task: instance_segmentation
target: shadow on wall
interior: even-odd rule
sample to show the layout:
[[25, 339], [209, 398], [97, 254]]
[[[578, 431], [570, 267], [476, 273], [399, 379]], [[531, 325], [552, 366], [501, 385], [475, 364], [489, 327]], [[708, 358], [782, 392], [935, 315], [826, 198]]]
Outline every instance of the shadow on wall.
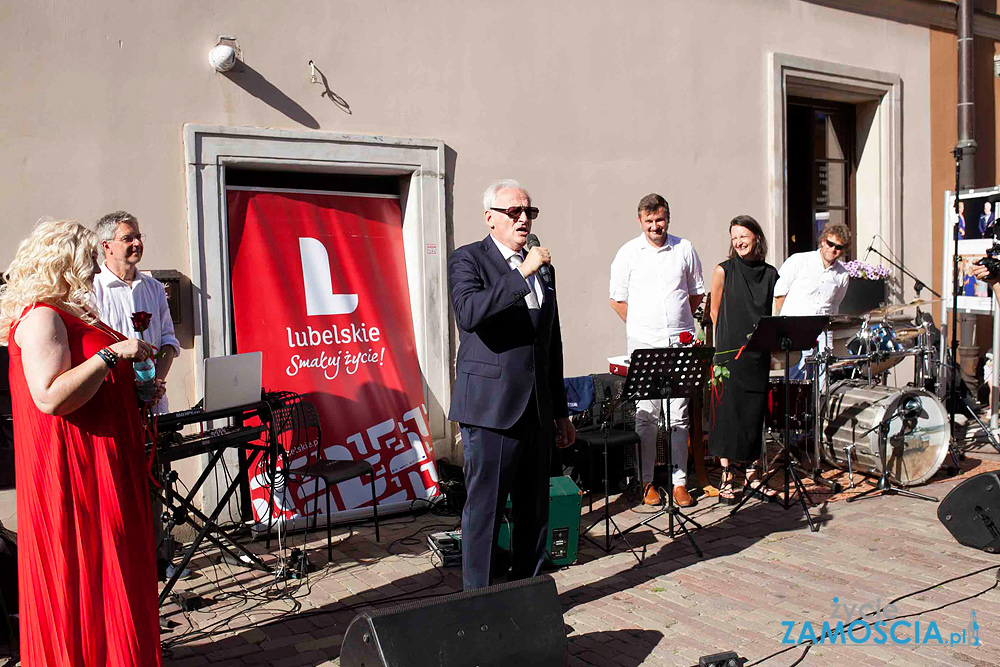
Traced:
[[275, 86], [249, 65], [241, 61], [237, 67], [224, 75], [244, 90], [283, 114], [295, 122], [311, 129], [320, 129], [320, 123], [300, 105]]
[[327, 77], [313, 61], [310, 61], [310, 64], [313, 68], [315, 72], [320, 77], [321, 81], [313, 83], [321, 83], [325, 90], [319, 95], [326, 98], [340, 109], [346, 114], [353, 115], [351, 108], [347, 101], [329, 87], [329, 83]]

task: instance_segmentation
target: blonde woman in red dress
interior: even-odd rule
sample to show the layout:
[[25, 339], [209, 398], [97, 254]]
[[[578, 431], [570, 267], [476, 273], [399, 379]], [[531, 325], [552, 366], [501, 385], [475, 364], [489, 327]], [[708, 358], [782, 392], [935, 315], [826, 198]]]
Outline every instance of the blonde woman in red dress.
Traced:
[[0, 342], [9, 345], [15, 446], [21, 656], [24, 667], [55, 666], [159, 666], [161, 662], [152, 526], [142, 432], [131, 362], [148, 358], [153, 349], [143, 341], [125, 338], [102, 324], [89, 306], [98, 260], [98, 240], [92, 232], [75, 222], [41, 221], [21, 244], [5, 274], [6, 284], [0, 291]]

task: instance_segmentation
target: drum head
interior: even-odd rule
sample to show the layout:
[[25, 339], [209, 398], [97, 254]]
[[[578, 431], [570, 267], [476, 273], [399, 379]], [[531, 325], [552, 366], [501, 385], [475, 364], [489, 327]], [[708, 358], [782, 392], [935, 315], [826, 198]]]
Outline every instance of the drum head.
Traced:
[[[915, 485], [928, 481], [941, 466], [948, 452], [947, 423], [947, 412], [937, 398], [923, 390], [905, 389], [895, 403], [896, 413], [889, 426], [889, 440], [886, 452], [888, 470], [891, 477], [904, 486]], [[920, 412], [910, 419], [899, 416], [901, 407], [911, 401], [919, 402]]]
[[918, 485], [929, 480], [941, 466], [948, 453], [947, 413], [942, 403], [932, 394], [916, 388], [896, 388], [877, 385], [871, 386], [853, 381], [843, 381], [831, 388], [831, 395], [824, 408], [824, 459], [841, 467], [846, 467], [846, 456], [853, 456], [855, 469], [878, 475], [882, 470], [880, 451], [880, 426], [888, 426], [886, 444], [886, 466], [893, 481], [902, 486]]

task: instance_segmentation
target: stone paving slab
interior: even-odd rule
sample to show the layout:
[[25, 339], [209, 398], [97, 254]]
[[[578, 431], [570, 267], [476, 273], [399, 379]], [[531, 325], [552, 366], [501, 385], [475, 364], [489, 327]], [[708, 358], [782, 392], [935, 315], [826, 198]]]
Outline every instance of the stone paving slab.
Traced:
[[[781, 665], [951, 666], [1000, 664], [1000, 588], [994, 588], [1000, 557], [957, 545], [936, 518], [937, 504], [893, 495], [856, 503], [835, 502], [811, 509], [821, 531], [811, 534], [797, 505], [785, 511], [779, 505], [754, 502], [734, 516], [707, 498], [688, 514], [704, 526], [692, 533], [705, 558], [698, 558], [688, 539], [666, 537], [666, 516], [629, 535], [629, 543], [647, 552], [642, 566], [629, 551], [604, 552], [583, 541], [578, 564], [552, 572], [558, 588], [569, 644], [568, 666], [695, 665], [701, 655], [733, 649], [752, 664]], [[458, 518], [426, 515], [391, 519], [382, 525], [382, 543], [375, 543], [372, 528], [364, 526], [337, 536], [332, 562], [327, 567], [325, 535], [288, 537], [290, 545], [304, 547], [321, 569], [304, 579], [276, 583], [265, 575], [198, 560], [196, 577], [185, 584], [215, 602], [201, 611], [185, 612], [174, 606], [165, 610], [176, 626], [164, 635], [165, 663], [172, 666], [337, 665], [343, 633], [359, 609], [461, 590], [459, 568], [440, 568], [426, 546], [425, 534], [457, 526]], [[820, 632], [823, 621], [840, 620], [863, 604], [883, 605], [899, 597], [897, 616], [915, 615], [900, 621], [920, 623], [922, 636], [934, 624], [945, 639], [967, 627], [975, 609], [981, 645], [936, 643], [915, 644], [830, 642], [809, 647], [801, 663], [795, 663], [807, 648], [781, 643], [791, 621], [793, 639], [798, 639], [807, 620]], [[648, 516], [619, 498], [611, 504], [619, 525], [626, 526]], [[957, 483], [953, 479], [925, 486], [920, 491], [942, 497]], [[912, 626], [899, 626], [901, 640], [914, 636]], [[584, 526], [604, 509], [596, 502], [594, 515], [584, 516]], [[945, 584], [940, 582], [978, 570], [985, 571]]]

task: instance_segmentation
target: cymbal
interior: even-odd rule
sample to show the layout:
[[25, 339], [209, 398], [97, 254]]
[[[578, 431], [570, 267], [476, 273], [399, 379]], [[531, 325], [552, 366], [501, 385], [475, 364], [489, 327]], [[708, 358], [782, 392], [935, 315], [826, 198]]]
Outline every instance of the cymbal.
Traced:
[[931, 299], [915, 299], [910, 302], [903, 304], [888, 305], [884, 307], [871, 310], [866, 314], [872, 317], [879, 317], [904, 311], [909, 308], [914, 307], [918, 307], [941, 301], [940, 297]]
[[896, 339], [902, 342], [908, 342], [916, 340], [923, 331], [921, 328], [904, 328], [895, 330]]

